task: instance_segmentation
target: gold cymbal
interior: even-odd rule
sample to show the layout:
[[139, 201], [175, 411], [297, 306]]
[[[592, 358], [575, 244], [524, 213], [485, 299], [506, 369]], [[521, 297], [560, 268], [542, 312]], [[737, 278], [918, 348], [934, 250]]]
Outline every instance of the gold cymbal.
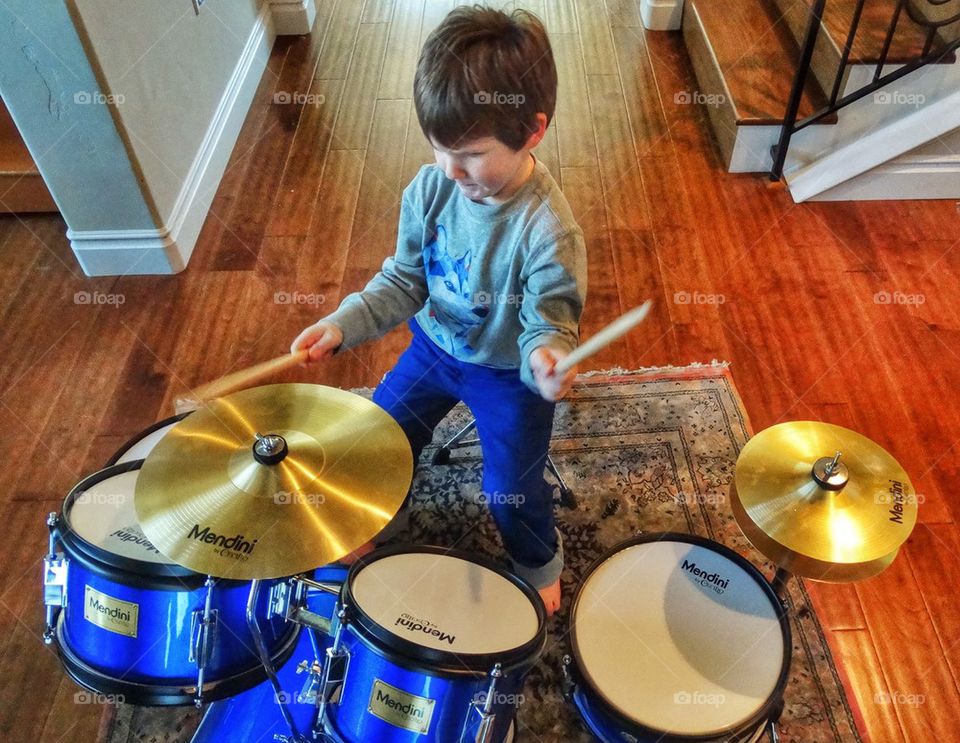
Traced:
[[789, 572], [812, 579], [830, 582], [848, 582], [877, 575], [893, 561], [901, 545], [909, 536], [917, 520], [917, 496], [906, 472], [890, 454], [867, 438], [849, 429], [821, 422], [799, 421], [775, 425], [754, 436], [739, 453], [731, 488], [731, 503], [734, 516], [745, 535], [761, 553]]
[[180, 422], [160, 441], [143, 464], [136, 486], [135, 504], [141, 528], [156, 548], [176, 563], [203, 574], [242, 580], [276, 578], [303, 572], [340, 559], [375, 536], [397, 512], [407, 494], [413, 471], [411, 448], [401, 428], [386, 412], [369, 400], [343, 390], [311, 384], [276, 384], [244, 390], [216, 399]]

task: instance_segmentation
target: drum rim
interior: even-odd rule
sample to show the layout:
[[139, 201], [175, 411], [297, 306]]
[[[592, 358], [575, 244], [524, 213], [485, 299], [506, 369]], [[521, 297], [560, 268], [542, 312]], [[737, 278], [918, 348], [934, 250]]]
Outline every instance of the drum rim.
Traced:
[[110, 458], [103, 467], [108, 467], [116, 465], [119, 459], [125, 455], [135, 445], [154, 432], [168, 425], [181, 421], [194, 411], [187, 411], [166, 418], [160, 421], [155, 422], [126, 441]]
[[[138, 588], [166, 590], [195, 590], [204, 584], [206, 576], [174, 563], [154, 563], [118, 555], [89, 542], [73, 528], [69, 513], [75, 500], [87, 488], [111, 477], [138, 469], [142, 466], [144, 459], [127, 462], [106, 467], [84, 478], [71, 489], [62, 505], [57, 527], [60, 544], [71, 558], [98, 575]], [[224, 586], [239, 585], [250, 582], [240, 580], [217, 578], [217, 583]]]
[[[547, 639], [547, 623], [546, 610], [537, 590], [521, 577], [515, 575], [485, 556], [432, 545], [399, 544], [377, 549], [356, 561], [351, 567], [340, 593], [340, 604], [347, 607], [347, 626], [353, 628], [360, 639], [372, 649], [402, 666], [439, 675], [486, 675], [498, 663], [504, 672], [533, 663], [542, 651]], [[357, 575], [366, 567], [379, 560], [400, 554], [429, 554], [453, 557], [477, 564], [498, 574], [517, 588], [531, 601], [537, 617], [538, 627], [533, 638], [520, 646], [497, 653], [460, 653], [430, 648], [403, 639], [377, 623], [354, 600], [352, 588]]]
[[[580, 579], [572, 600], [567, 621], [571, 652], [580, 685], [585, 687], [601, 702], [603, 710], [627, 730], [642, 735], [662, 736], [666, 740], [702, 741], [751, 729], [763, 721], [771, 718], [775, 710], [782, 702], [792, 662], [792, 633], [788, 610], [771, 585], [755, 565], [727, 546], [702, 536], [677, 532], [666, 531], [642, 534], [620, 542], [603, 553], [588, 568]], [[584, 665], [578, 645], [576, 626], [574, 619], [584, 589], [589, 579], [598, 568], [616, 554], [634, 546], [665, 541], [677, 541], [710, 549], [727, 558], [743, 569], [759, 586], [774, 607], [783, 640], [784, 658], [777, 682], [765, 702], [749, 717], [722, 729], [702, 734], [689, 734], [667, 731], [646, 726], [623, 713], [592, 683], [584, 671]]]

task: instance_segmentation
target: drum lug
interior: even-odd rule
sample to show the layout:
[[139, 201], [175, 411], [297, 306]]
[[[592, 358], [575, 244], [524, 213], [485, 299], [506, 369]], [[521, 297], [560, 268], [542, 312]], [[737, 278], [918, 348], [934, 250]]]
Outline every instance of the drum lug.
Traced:
[[319, 699], [318, 724], [322, 727], [326, 722], [326, 709], [329, 704], [339, 703], [339, 694], [349, 669], [350, 652], [342, 647], [342, 633], [348, 621], [348, 610], [345, 605], [338, 607], [336, 628], [332, 646], [326, 649], [326, 662], [323, 668], [319, 692]]
[[45, 614], [45, 628], [43, 636], [45, 644], [52, 644], [55, 636], [55, 624], [57, 611], [66, 606], [66, 591], [68, 567], [69, 564], [63, 553], [56, 553], [56, 528], [58, 521], [57, 513], [50, 513], [47, 519], [47, 524], [50, 531], [48, 553], [43, 559], [44, 566], [43, 585], [43, 598], [46, 609]]
[[497, 687], [503, 675], [501, 666], [498, 662], [490, 672], [490, 683], [485, 696], [481, 699], [475, 698], [471, 705], [471, 710], [476, 710], [481, 718], [475, 737], [468, 740], [465, 732], [462, 743], [493, 743], [494, 725], [497, 715], [493, 710]]
[[218, 609], [211, 609], [208, 616], [205, 609], [197, 609], [192, 612], [191, 629], [191, 641], [188, 659], [202, 668], [206, 666], [209, 661], [210, 648], [217, 642]]

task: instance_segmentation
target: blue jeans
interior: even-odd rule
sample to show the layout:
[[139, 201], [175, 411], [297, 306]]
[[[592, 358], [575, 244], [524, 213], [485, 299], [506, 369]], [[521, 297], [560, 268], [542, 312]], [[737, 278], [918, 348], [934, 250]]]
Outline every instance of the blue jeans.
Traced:
[[554, 523], [552, 493], [543, 476], [552, 428], [555, 404], [545, 400], [520, 381], [519, 369], [498, 369], [459, 361], [435, 345], [414, 320], [409, 323], [414, 337], [409, 347], [376, 389], [373, 399], [397, 421], [408, 437], [416, 464], [424, 447], [431, 441], [435, 427], [459, 401], [463, 401], [475, 416], [483, 458], [482, 492], [517, 573], [539, 589], [552, 584], [559, 576], [563, 566], [562, 548]]

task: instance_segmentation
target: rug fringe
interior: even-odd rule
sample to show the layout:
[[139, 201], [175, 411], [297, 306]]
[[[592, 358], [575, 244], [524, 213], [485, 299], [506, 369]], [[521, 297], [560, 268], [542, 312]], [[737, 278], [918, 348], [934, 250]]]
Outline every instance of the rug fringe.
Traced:
[[659, 373], [676, 373], [699, 368], [715, 368], [726, 369], [730, 367], [730, 362], [713, 359], [710, 363], [694, 362], [685, 366], [658, 366], [640, 367], [632, 369], [626, 369], [622, 367], [613, 367], [608, 369], [588, 371], [577, 375], [578, 378], [585, 378], [609, 376], [626, 376]]

